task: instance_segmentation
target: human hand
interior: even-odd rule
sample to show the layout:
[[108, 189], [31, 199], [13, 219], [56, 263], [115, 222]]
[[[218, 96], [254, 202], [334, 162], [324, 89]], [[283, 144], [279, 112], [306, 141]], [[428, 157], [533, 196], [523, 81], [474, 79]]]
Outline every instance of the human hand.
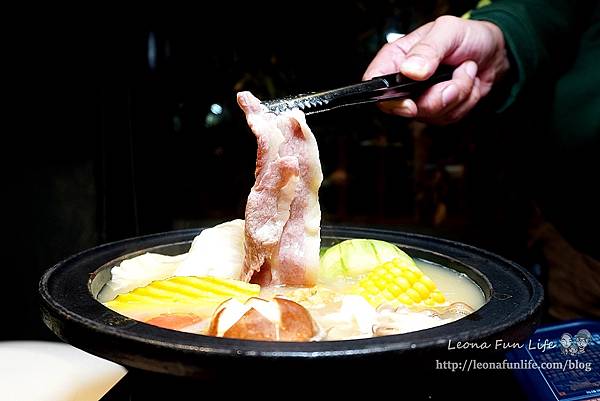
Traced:
[[367, 80], [377, 76], [399, 72], [414, 80], [424, 80], [430, 77], [441, 63], [456, 66], [451, 80], [439, 83], [428, 89], [416, 99], [407, 99], [396, 101], [388, 101], [379, 103], [380, 108], [386, 112], [406, 117], [414, 117], [425, 122], [442, 125], [455, 122], [463, 118], [481, 99], [489, 93], [493, 85], [509, 68], [503, 34], [497, 26], [489, 22], [468, 20], [450, 16], [442, 16], [434, 21], [424, 25], [409, 34], [386, 45], [379, 51], [365, 72], [363, 79]]

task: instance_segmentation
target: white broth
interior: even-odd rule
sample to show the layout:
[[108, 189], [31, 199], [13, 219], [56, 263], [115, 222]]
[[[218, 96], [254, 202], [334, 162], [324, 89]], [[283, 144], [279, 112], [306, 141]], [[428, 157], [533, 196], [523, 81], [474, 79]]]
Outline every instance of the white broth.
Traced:
[[435, 282], [438, 288], [445, 296], [449, 303], [461, 302], [465, 303], [475, 310], [477, 310], [485, 304], [485, 297], [483, 292], [480, 287], [465, 274], [457, 272], [448, 268], [425, 260], [413, 258], [418, 267]]

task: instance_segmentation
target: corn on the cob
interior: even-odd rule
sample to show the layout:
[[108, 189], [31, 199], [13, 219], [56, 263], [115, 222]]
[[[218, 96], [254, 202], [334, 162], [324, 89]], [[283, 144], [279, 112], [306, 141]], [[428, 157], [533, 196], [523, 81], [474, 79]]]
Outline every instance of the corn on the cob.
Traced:
[[251, 297], [258, 296], [260, 291], [260, 285], [251, 284], [236, 280], [211, 277], [190, 277], [175, 277], [164, 280], [155, 281], [144, 287], [138, 288], [126, 294], [122, 294], [105, 304], [110, 308], [118, 311], [124, 309], [148, 306], [191, 305], [205, 305], [218, 304], [229, 298], [234, 298], [242, 302]]
[[403, 258], [395, 258], [395, 259], [377, 266], [362, 279], [358, 282], [357, 292], [361, 295], [371, 304], [376, 307], [384, 303], [394, 305], [419, 305], [434, 306], [444, 304], [446, 301], [444, 296], [437, 288], [434, 282], [417, 267], [412, 260]]

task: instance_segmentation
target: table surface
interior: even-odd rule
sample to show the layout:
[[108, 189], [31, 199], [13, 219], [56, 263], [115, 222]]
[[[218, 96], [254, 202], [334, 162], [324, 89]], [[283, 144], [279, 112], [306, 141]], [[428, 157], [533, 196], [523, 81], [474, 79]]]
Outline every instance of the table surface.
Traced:
[[9, 401], [97, 401], [113, 387], [128, 372], [125, 368], [119, 365], [87, 353], [65, 343], [38, 341], [8, 341], [0, 343], [0, 379], [1, 399]]

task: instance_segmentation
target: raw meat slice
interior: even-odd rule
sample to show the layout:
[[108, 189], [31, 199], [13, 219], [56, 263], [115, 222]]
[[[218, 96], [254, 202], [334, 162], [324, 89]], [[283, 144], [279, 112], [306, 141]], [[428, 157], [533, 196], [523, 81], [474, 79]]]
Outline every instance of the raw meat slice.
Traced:
[[320, 231], [320, 210], [317, 193], [322, 180], [322, 175], [316, 139], [310, 130], [301, 111], [295, 110], [276, 115], [268, 112], [258, 99], [248, 92], [238, 93], [238, 103], [246, 115], [247, 121], [257, 140], [258, 146], [255, 176], [256, 181], [250, 193], [246, 207], [245, 244], [246, 251], [242, 279], [249, 280], [260, 270], [260, 284], [315, 285], [319, 263]]

